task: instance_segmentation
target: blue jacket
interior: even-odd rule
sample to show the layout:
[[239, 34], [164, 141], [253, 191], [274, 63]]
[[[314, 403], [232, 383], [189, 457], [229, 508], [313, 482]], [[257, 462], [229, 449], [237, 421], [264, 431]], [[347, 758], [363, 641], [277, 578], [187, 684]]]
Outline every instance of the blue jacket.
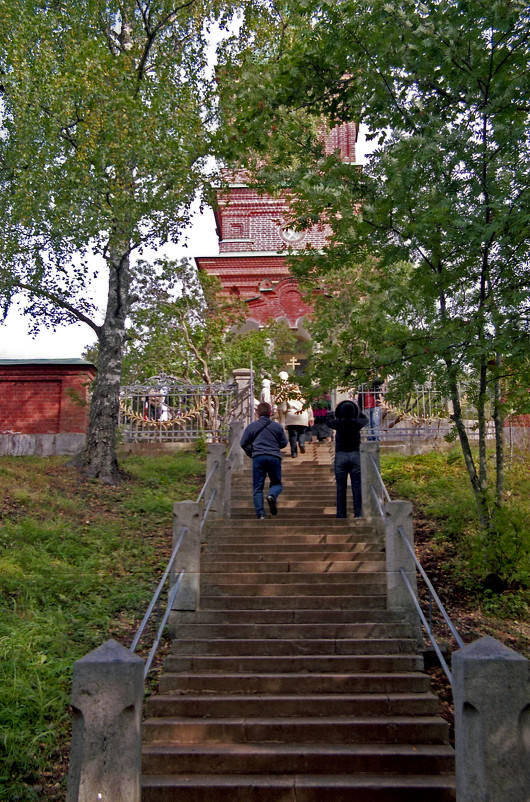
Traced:
[[275, 456], [281, 458], [281, 454], [280, 449], [286, 447], [288, 443], [287, 437], [283, 427], [277, 421], [270, 421], [269, 416], [260, 416], [260, 418], [247, 426], [240, 440], [240, 444], [243, 450], [256, 434], [253, 444], [252, 458], [263, 455]]

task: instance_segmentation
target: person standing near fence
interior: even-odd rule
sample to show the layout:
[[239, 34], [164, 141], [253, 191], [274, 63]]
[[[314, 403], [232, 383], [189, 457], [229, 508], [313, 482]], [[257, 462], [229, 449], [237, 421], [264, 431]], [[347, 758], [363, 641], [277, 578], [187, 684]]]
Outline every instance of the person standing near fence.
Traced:
[[270, 482], [267, 498], [267, 502], [272, 516], [277, 514], [277, 499], [283, 490], [282, 483], [282, 460], [281, 449], [286, 447], [288, 443], [284, 428], [277, 422], [271, 420], [271, 404], [264, 402], [260, 402], [257, 408], [258, 419], [249, 424], [244, 431], [240, 441], [240, 446], [252, 460], [253, 501], [258, 520], [265, 520], [267, 516], [265, 512], [263, 489], [267, 476]]
[[358, 518], [362, 517], [361, 467], [360, 460], [360, 430], [368, 424], [368, 417], [360, 411], [356, 401], [346, 400], [338, 404], [334, 414], [330, 412], [326, 418], [326, 425], [336, 431], [335, 442], [335, 454], [334, 467], [336, 483], [337, 501], [336, 518], [347, 518], [347, 484], [349, 475], [352, 490], [354, 517]]
[[358, 404], [361, 411], [366, 411], [369, 419], [369, 435], [367, 439], [370, 441], [380, 441], [381, 406], [383, 393], [382, 390], [382, 380], [377, 378], [370, 385], [364, 384], [359, 388], [358, 400]]

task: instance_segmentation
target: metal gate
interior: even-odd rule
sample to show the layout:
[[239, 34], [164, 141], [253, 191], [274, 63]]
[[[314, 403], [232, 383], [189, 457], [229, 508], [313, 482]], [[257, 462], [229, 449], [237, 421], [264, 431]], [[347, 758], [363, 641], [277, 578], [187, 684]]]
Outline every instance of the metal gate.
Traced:
[[249, 387], [239, 391], [236, 383], [220, 383], [196, 385], [179, 383], [174, 377], [163, 374], [149, 379], [145, 383], [122, 386], [120, 391], [119, 426], [124, 442], [189, 442], [205, 436], [212, 441], [222, 441], [228, 439], [229, 425], [234, 420], [244, 420], [248, 419], [249, 401]]

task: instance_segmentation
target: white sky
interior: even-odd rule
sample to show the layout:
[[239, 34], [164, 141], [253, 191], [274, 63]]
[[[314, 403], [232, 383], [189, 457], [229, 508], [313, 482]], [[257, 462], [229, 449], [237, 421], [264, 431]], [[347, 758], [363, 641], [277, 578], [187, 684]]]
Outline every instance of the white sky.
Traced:
[[[14, 307], [8, 315], [4, 324], [0, 324], [0, 359], [55, 359], [80, 358], [83, 351], [96, 341], [96, 335], [90, 327], [82, 323], [59, 327], [53, 332], [43, 327], [35, 338], [29, 336], [26, 318]], [[217, 255], [219, 251], [215, 227], [213, 212], [207, 208], [203, 214], [196, 213], [187, 237], [187, 248], [180, 245], [166, 246], [158, 255], [174, 258]], [[93, 297], [103, 313], [106, 300], [106, 280], [104, 275], [93, 287]], [[357, 149], [358, 161], [362, 163], [364, 159], [363, 155], [373, 147], [372, 143], [366, 143], [364, 128], [361, 124]]]

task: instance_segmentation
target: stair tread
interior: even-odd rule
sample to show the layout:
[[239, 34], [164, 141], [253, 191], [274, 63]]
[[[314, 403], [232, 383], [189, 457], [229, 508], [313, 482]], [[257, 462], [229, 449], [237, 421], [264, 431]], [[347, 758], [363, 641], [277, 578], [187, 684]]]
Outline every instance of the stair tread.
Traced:
[[376, 743], [344, 743], [340, 744], [318, 743], [290, 744], [265, 742], [261, 744], [251, 743], [180, 744], [157, 742], [150, 742], [145, 744], [144, 750], [146, 754], [163, 751], [177, 755], [192, 752], [198, 754], [217, 754], [221, 752], [235, 752], [244, 755], [253, 753], [257, 748], [261, 753], [280, 754], [286, 753], [321, 754], [369, 755], [375, 753], [384, 754], [415, 755], [436, 754], [454, 756], [454, 750], [449, 744], [443, 743], [432, 744]]
[[234, 784], [255, 787], [267, 788], [276, 786], [289, 787], [295, 784], [299, 787], [315, 785], [320, 785], [325, 778], [327, 784], [340, 786], [345, 784], [349, 787], [370, 787], [374, 785], [386, 788], [423, 786], [446, 787], [453, 788], [456, 784], [451, 774], [431, 775], [367, 774], [314, 775], [300, 774], [282, 776], [270, 775], [225, 775], [180, 774], [178, 775], [150, 775], [144, 776], [142, 782], [143, 786], [154, 785], [181, 785], [187, 788], [190, 784], [205, 785], [230, 785]]

